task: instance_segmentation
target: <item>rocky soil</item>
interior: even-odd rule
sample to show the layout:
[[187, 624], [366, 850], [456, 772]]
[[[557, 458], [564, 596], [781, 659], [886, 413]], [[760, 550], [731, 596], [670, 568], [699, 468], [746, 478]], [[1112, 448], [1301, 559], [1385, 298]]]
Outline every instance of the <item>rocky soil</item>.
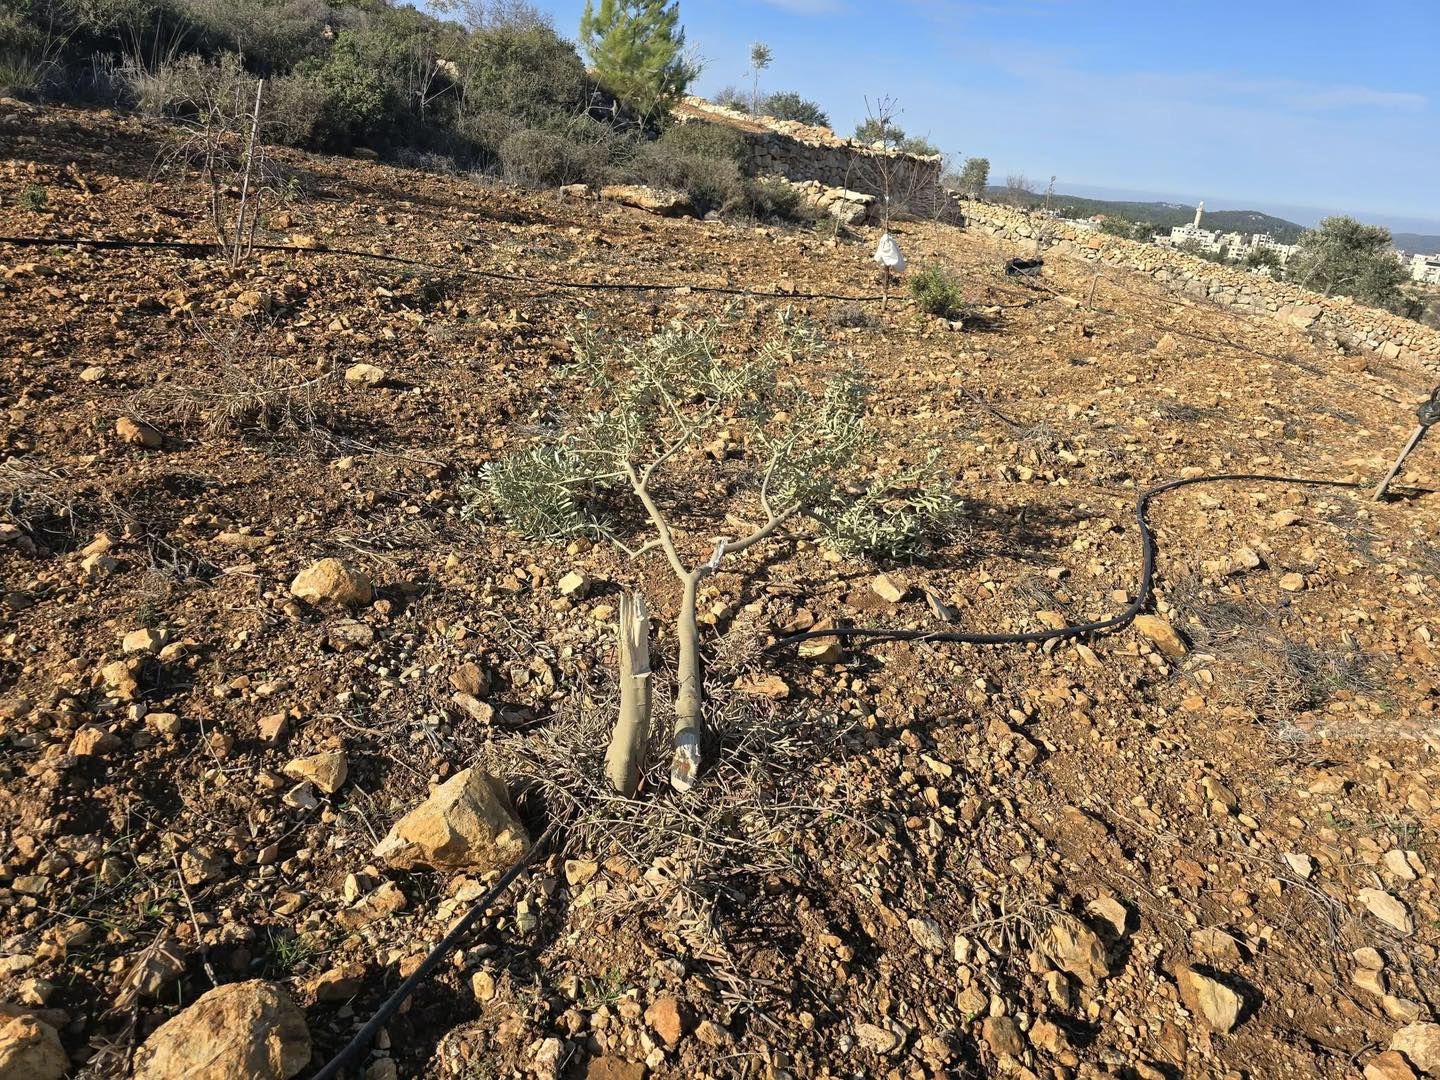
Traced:
[[[367, 1077], [1355, 1077], [1440, 1077], [1439, 760], [1440, 445], [1423, 444], [1385, 504], [1367, 494], [1410, 430], [1423, 373], [1296, 330], [1161, 293], [1152, 282], [1054, 257], [1034, 281], [1004, 276], [1010, 245], [948, 225], [910, 221], [895, 228], [913, 267], [938, 260], [961, 274], [975, 316], [952, 326], [909, 305], [806, 297], [875, 295], [874, 233], [657, 218], [641, 210], [347, 160], [284, 155], [295, 197], [263, 223], [260, 240], [303, 242], [310, 254], [261, 254], [238, 269], [173, 251], [0, 248], [0, 1078], [306, 1076], [336, 1051], [503, 869], [557, 821], [555, 839], [350, 1073]], [[633, 804], [608, 797], [596, 776], [614, 706], [615, 611], [623, 588], [644, 588], [658, 627], [656, 702], [664, 720], [678, 587], [658, 552], [631, 562], [603, 544], [530, 542], [467, 510], [477, 471], [576, 405], [567, 369], [583, 331], [639, 338], [677, 320], [713, 319], [736, 355], [759, 349], [783, 314], [867, 369], [886, 460], [948, 467], [969, 510], [965, 534], [922, 563], [881, 565], [836, 553], [798, 529], [729, 562], [702, 599], [716, 763], [685, 798], [653, 781]], [[154, 168], [167, 130], [133, 119], [0, 102], [0, 235], [208, 239], [203, 192]], [[1026, 631], [1110, 614], [1131, 599], [1139, 571], [1134, 496], [1157, 481], [1209, 472], [1287, 473], [1362, 483], [1359, 489], [1232, 482], [1185, 487], [1151, 509], [1160, 549], [1153, 617], [1124, 632], [1051, 648], [977, 648], [921, 642], [761, 653], [766, 642], [818, 624]], [[754, 521], [754, 492], [725, 472], [679, 493], [681, 545], [700, 556], [728, 517]], [[325, 247], [389, 252], [434, 264], [423, 268], [323, 253]], [[664, 286], [601, 292], [537, 280]], [[744, 465], [745, 445], [720, 445], [714, 456]]]

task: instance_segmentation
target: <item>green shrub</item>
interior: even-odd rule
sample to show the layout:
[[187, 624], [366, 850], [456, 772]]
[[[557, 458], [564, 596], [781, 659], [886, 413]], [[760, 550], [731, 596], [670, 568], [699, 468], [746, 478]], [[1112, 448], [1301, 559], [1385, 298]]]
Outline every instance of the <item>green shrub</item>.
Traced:
[[534, 187], [552, 187], [575, 183], [599, 183], [604, 181], [609, 168], [609, 155], [604, 142], [588, 140], [578, 133], [565, 134], [527, 127], [510, 135], [499, 145], [499, 156], [505, 178], [513, 183]]
[[689, 122], [668, 124], [657, 141], [669, 151], [732, 161], [738, 165], [744, 161], [746, 154], [746, 146], [743, 138], [739, 132], [727, 126], [703, 122]]
[[326, 45], [325, 29], [336, 19], [336, 12], [323, 0], [176, 0], [177, 11], [193, 35], [193, 41], [204, 54], [233, 50], [243, 55], [247, 68], [265, 74], [290, 71], [302, 58], [322, 52]]
[[630, 164], [630, 172], [637, 181], [653, 186], [681, 191], [687, 195], [699, 214], [744, 207], [744, 184], [739, 167], [734, 160], [678, 148], [674, 144], [662, 139], [642, 145]]
[[462, 112], [505, 115], [527, 126], [546, 127], [576, 119], [588, 105], [591, 83], [574, 48], [544, 24], [505, 25], [479, 30], [470, 37], [459, 60]]
[[938, 264], [931, 264], [909, 277], [908, 288], [912, 297], [923, 311], [952, 321], [962, 319], [971, 313], [971, 307], [964, 299], [961, 291], [959, 278]]
[[746, 180], [743, 185], [744, 208], [757, 219], [776, 219], [795, 223], [808, 224], [820, 219], [822, 213], [806, 202], [802, 193], [797, 187], [780, 179], [768, 177], [755, 180]]
[[48, 205], [48, 193], [45, 188], [32, 184], [23, 190], [19, 200], [22, 207], [33, 212], [43, 211]]
[[262, 112], [262, 129], [267, 140], [289, 146], [306, 147], [315, 145], [318, 128], [331, 106], [329, 92], [324, 84], [311, 74], [294, 73], [271, 78], [266, 84]]
[[764, 99], [761, 106], [761, 112], [779, 119], [797, 121], [808, 125], [830, 127], [830, 119], [817, 103], [809, 100], [794, 92], [777, 92]]

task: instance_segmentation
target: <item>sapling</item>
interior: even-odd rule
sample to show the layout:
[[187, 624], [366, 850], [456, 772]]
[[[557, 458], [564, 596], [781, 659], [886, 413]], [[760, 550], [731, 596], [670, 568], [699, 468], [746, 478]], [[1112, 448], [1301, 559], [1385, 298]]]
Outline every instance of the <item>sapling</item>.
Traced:
[[[697, 609], [701, 584], [727, 560], [779, 535], [787, 525], [810, 521], [840, 550], [900, 557], [917, 553], [944, 536], [958, 520], [959, 505], [932, 458], [912, 472], [879, 471], [873, 464], [873, 439], [865, 423], [866, 386], [853, 368], [831, 376], [818, 396], [779, 376], [783, 360], [799, 360], [808, 368], [822, 352], [820, 341], [786, 316], [758, 354], [744, 359], [720, 352], [716, 323], [687, 326], [678, 322], [643, 343], [608, 346], [587, 332], [576, 347], [578, 373], [593, 409], [584, 419], [556, 422], [548, 439], [488, 466], [473, 493], [472, 507], [491, 511], [521, 531], [538, 539], [585, 535], [608, 541], [634, 559], [660, 551], [682, 589], [675, 633], [678, 653], [671, 785], [681, 792], [692, 788], [701, 764], [703, 698]], [[732, 513], [725, 518], [739, 533], [710, 538], [702, 554], [676, 523], [699, 501], [696, 470], [717, 472], [746, 494], [750, 523]], [[643, 513], [649, 535], [637, 538], [616, 513], [626, 504]], [[617, 764], [611, 780], [623, 791], [624, 768]]]

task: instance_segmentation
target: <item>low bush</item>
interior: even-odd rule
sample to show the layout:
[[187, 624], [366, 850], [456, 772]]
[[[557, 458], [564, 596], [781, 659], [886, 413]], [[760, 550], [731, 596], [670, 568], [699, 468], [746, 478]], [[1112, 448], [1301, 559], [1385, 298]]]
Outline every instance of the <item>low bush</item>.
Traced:
[[586, 137], [580, 132], [559, 133], [535, 128], [524, 128], [506, 137], [499, 147], [499, 157], [505, 178], [511, 182], [532, 187], [553, 187], [575, 183], [603, 183], [607, 177], [610, 163], [608, 147], [603, 141]]
[[971, 313], [971, 307], [964, 299], [961, 291], [959, 278], [938, 264], [931, 264], [911, 275], [908, 282], [908, 288], [911, 296], [923, 311], [952, 321], [962, 319]]

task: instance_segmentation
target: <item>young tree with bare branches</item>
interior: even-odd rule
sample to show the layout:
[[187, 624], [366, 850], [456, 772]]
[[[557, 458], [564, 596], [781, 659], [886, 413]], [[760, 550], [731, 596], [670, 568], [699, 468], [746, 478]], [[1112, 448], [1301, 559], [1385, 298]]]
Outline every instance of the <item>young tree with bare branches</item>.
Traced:
[[[680, 583], [682, 593], [676, 625], [678, 657], [671, 785], [682, 792], [692, 788], [701, 764], [703, 688], [697, 608], [701, 584], [723, 564], [806, 520], [814, 523], [836, 548], [894, 556], [920, 551], [956, 524], [960, 507], [950, 493], [948, 478], [930, 464], [914, 472], [881, 474], [870, 465], [871, 439], [864, 420], [865, 385], [852, 369], [834, 375], [817, 398], [778, 376], [783, 362], [820, 353], [819, 340], [786, 318], [754, 359], [738, 360], [721, 354], [714, 324], [691, 327], [676, 323], [647, 342], [608, 348], [590, 338], [580, 347], [579, 367], [596, 408], [583, 423], [562, 428], [538, 445], [490, 466], [475, 491], [475, 508], [488, 509], [530, 536], [555, 538], [580, 534], [606, 539], [635, 560], [658, 550]], [[722, 426], [729, 441], [738, 444], [751, 503], [748, 523], [735, 535], [713, 536], [702, 550], [675, 525], [689, 510], [683, 499], [669, 505], [677, 488], [668, 475], [714, 467], [714, 437]], [[617, 511], [627, 502], [643, 513], [649, 537], [634, 538]]]

